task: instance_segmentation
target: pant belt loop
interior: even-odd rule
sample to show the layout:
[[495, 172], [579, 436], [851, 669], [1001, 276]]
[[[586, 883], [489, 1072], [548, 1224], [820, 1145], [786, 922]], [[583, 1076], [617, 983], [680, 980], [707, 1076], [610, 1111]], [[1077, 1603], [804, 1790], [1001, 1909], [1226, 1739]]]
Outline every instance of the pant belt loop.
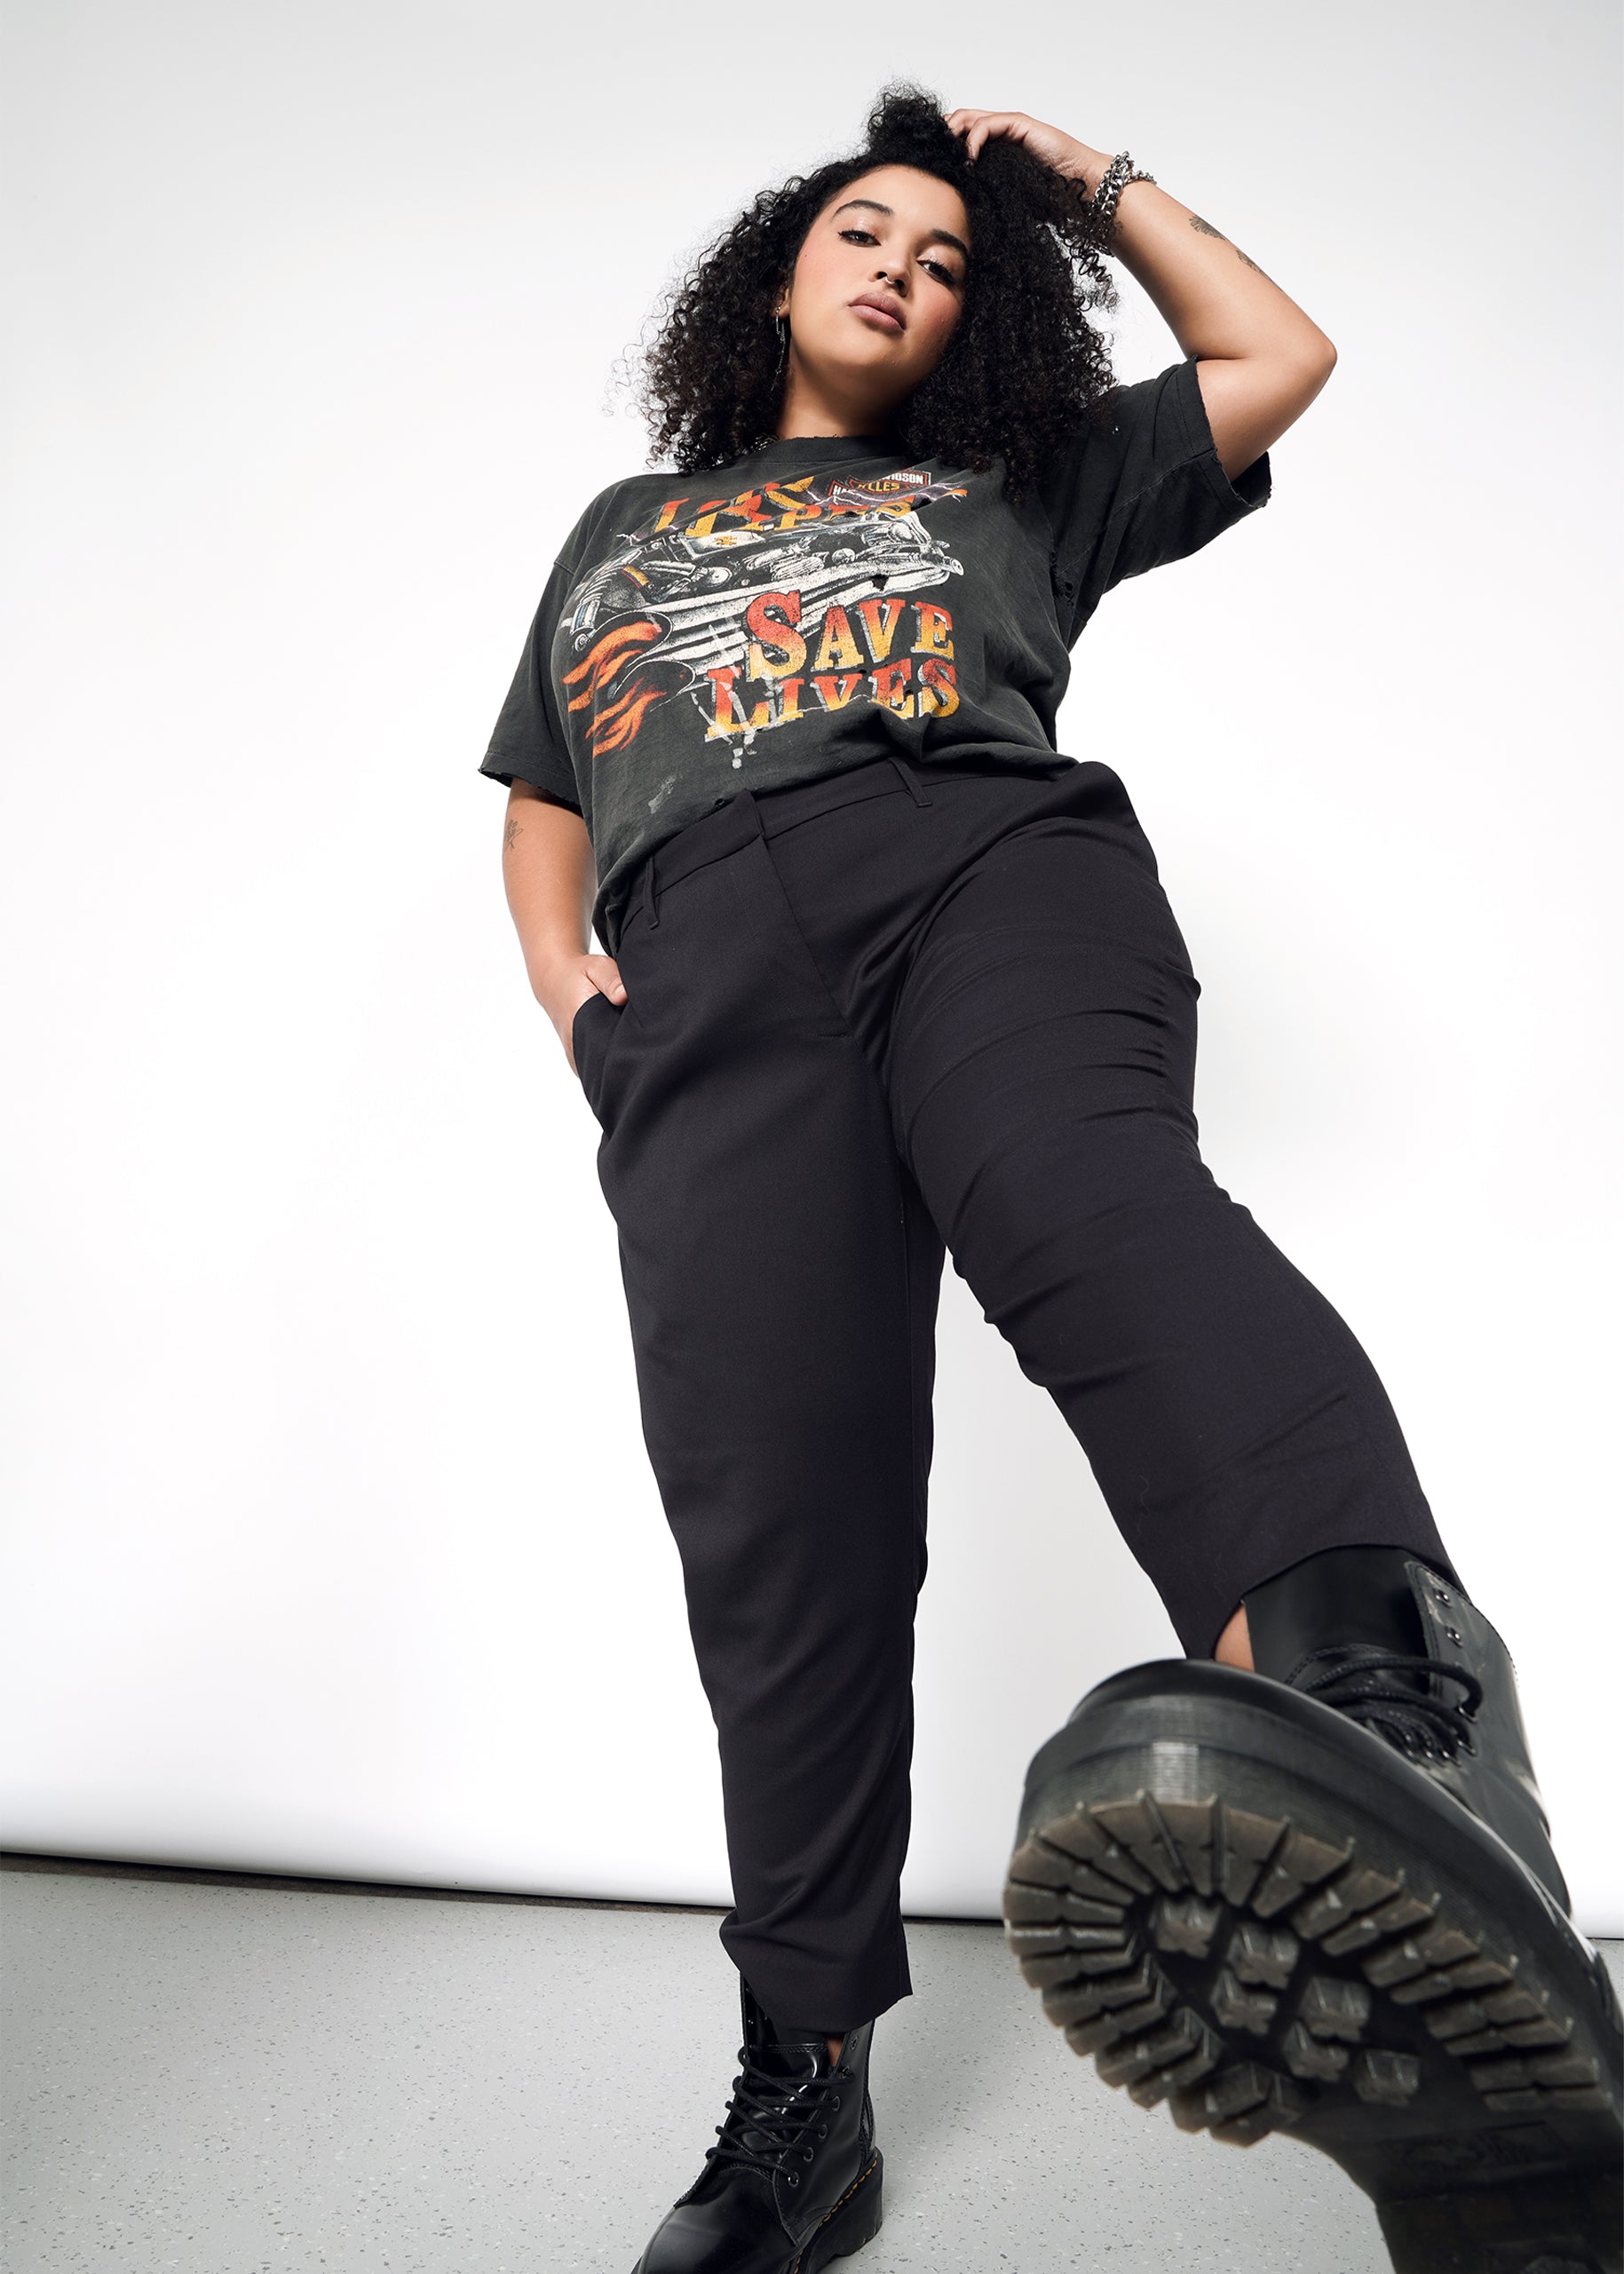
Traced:
[[642, 899], [647, 923], [651, 928], [657, 926], [659, 920], [655, 883], [655, 854], [651, 852], [645, 862]]
[[889, 761], [896, 770], [904, 787], [918, 806], [928, 806], [932, 802], [925, 794], [914, 770], [896, 753], [887, 753]]

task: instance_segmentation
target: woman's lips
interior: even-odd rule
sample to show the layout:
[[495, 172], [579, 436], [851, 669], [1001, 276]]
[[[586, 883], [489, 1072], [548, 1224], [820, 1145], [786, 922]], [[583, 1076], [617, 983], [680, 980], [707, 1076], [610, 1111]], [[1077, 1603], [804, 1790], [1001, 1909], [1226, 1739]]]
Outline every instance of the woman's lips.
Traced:
[[853, 312], [879, 324], [889, 332], [894, 335], [901, 334], [905, 328], [904, 324], [889, 311], [869, 301], [859, 300], [851, 304]]

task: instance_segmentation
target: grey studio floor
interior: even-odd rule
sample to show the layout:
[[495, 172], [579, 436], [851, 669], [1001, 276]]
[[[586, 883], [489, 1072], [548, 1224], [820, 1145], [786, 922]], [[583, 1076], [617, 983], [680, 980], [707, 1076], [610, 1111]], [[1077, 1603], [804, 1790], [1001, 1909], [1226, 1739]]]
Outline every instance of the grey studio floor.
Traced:
[[[123, 2274], [260, 2274], [260, 2270], [393, 2270], [393, 2274], [628, 2274], [660, 2213], [692, 2178], [735, 2072], [736, 1993], [712, 1913], [248, 1880], [9, 1858], [0, 1884], [4, 1954], [5, 2274], [115, 2267]], [[1382, 2274], [1388, 2266], [1370, 2207], [1314, 2153], [1283, 2140], [1243, 2151], [1184, 2135], [1103, 2086], [1046, 2024], [992, 1925], [911, 1924], [915, 1993], [876, 2030], [871, 2075], [887, 2168], [885, 2230], [858, 2261], [866, 2273], [991, 2274], [991, 2270], [1279, 2270], [1279, 2274]]]

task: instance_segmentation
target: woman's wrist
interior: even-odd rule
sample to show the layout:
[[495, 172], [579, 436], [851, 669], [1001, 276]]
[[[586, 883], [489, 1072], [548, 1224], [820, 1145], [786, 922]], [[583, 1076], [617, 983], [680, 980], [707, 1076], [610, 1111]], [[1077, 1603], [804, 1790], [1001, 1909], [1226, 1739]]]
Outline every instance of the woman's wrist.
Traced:
[[546, 1008], [565, 991], [566, 981], [579, 974], [581, 965], [591, 950], [586, 944], [573, 947], [566, 944], [549, 947], [527, 957], [527, 966], [533, 993]]
[[1073, 139], [1071, 153], [1058, 169], [1076, 184], [1078, 190], [1085, 198], [1092, 196], [1112, 161], [1113, 154], [1097, 151]]

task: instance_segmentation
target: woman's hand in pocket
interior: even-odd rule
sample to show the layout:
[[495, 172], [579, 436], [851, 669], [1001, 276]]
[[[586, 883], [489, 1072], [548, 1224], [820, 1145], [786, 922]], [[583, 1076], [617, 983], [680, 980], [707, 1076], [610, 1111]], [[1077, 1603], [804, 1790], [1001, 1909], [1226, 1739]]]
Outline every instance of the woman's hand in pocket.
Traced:
[[601, 993], [616, 1007], [624, 1006], [628, 994], [614, 959], [600, 953], [565, 959], [550, 971], [543, 985], [535, 990], [558, 1034], [572, 1073], [577, 1073], [572, 1046], [573, 1023], [581, 1006], [593, 993]]

